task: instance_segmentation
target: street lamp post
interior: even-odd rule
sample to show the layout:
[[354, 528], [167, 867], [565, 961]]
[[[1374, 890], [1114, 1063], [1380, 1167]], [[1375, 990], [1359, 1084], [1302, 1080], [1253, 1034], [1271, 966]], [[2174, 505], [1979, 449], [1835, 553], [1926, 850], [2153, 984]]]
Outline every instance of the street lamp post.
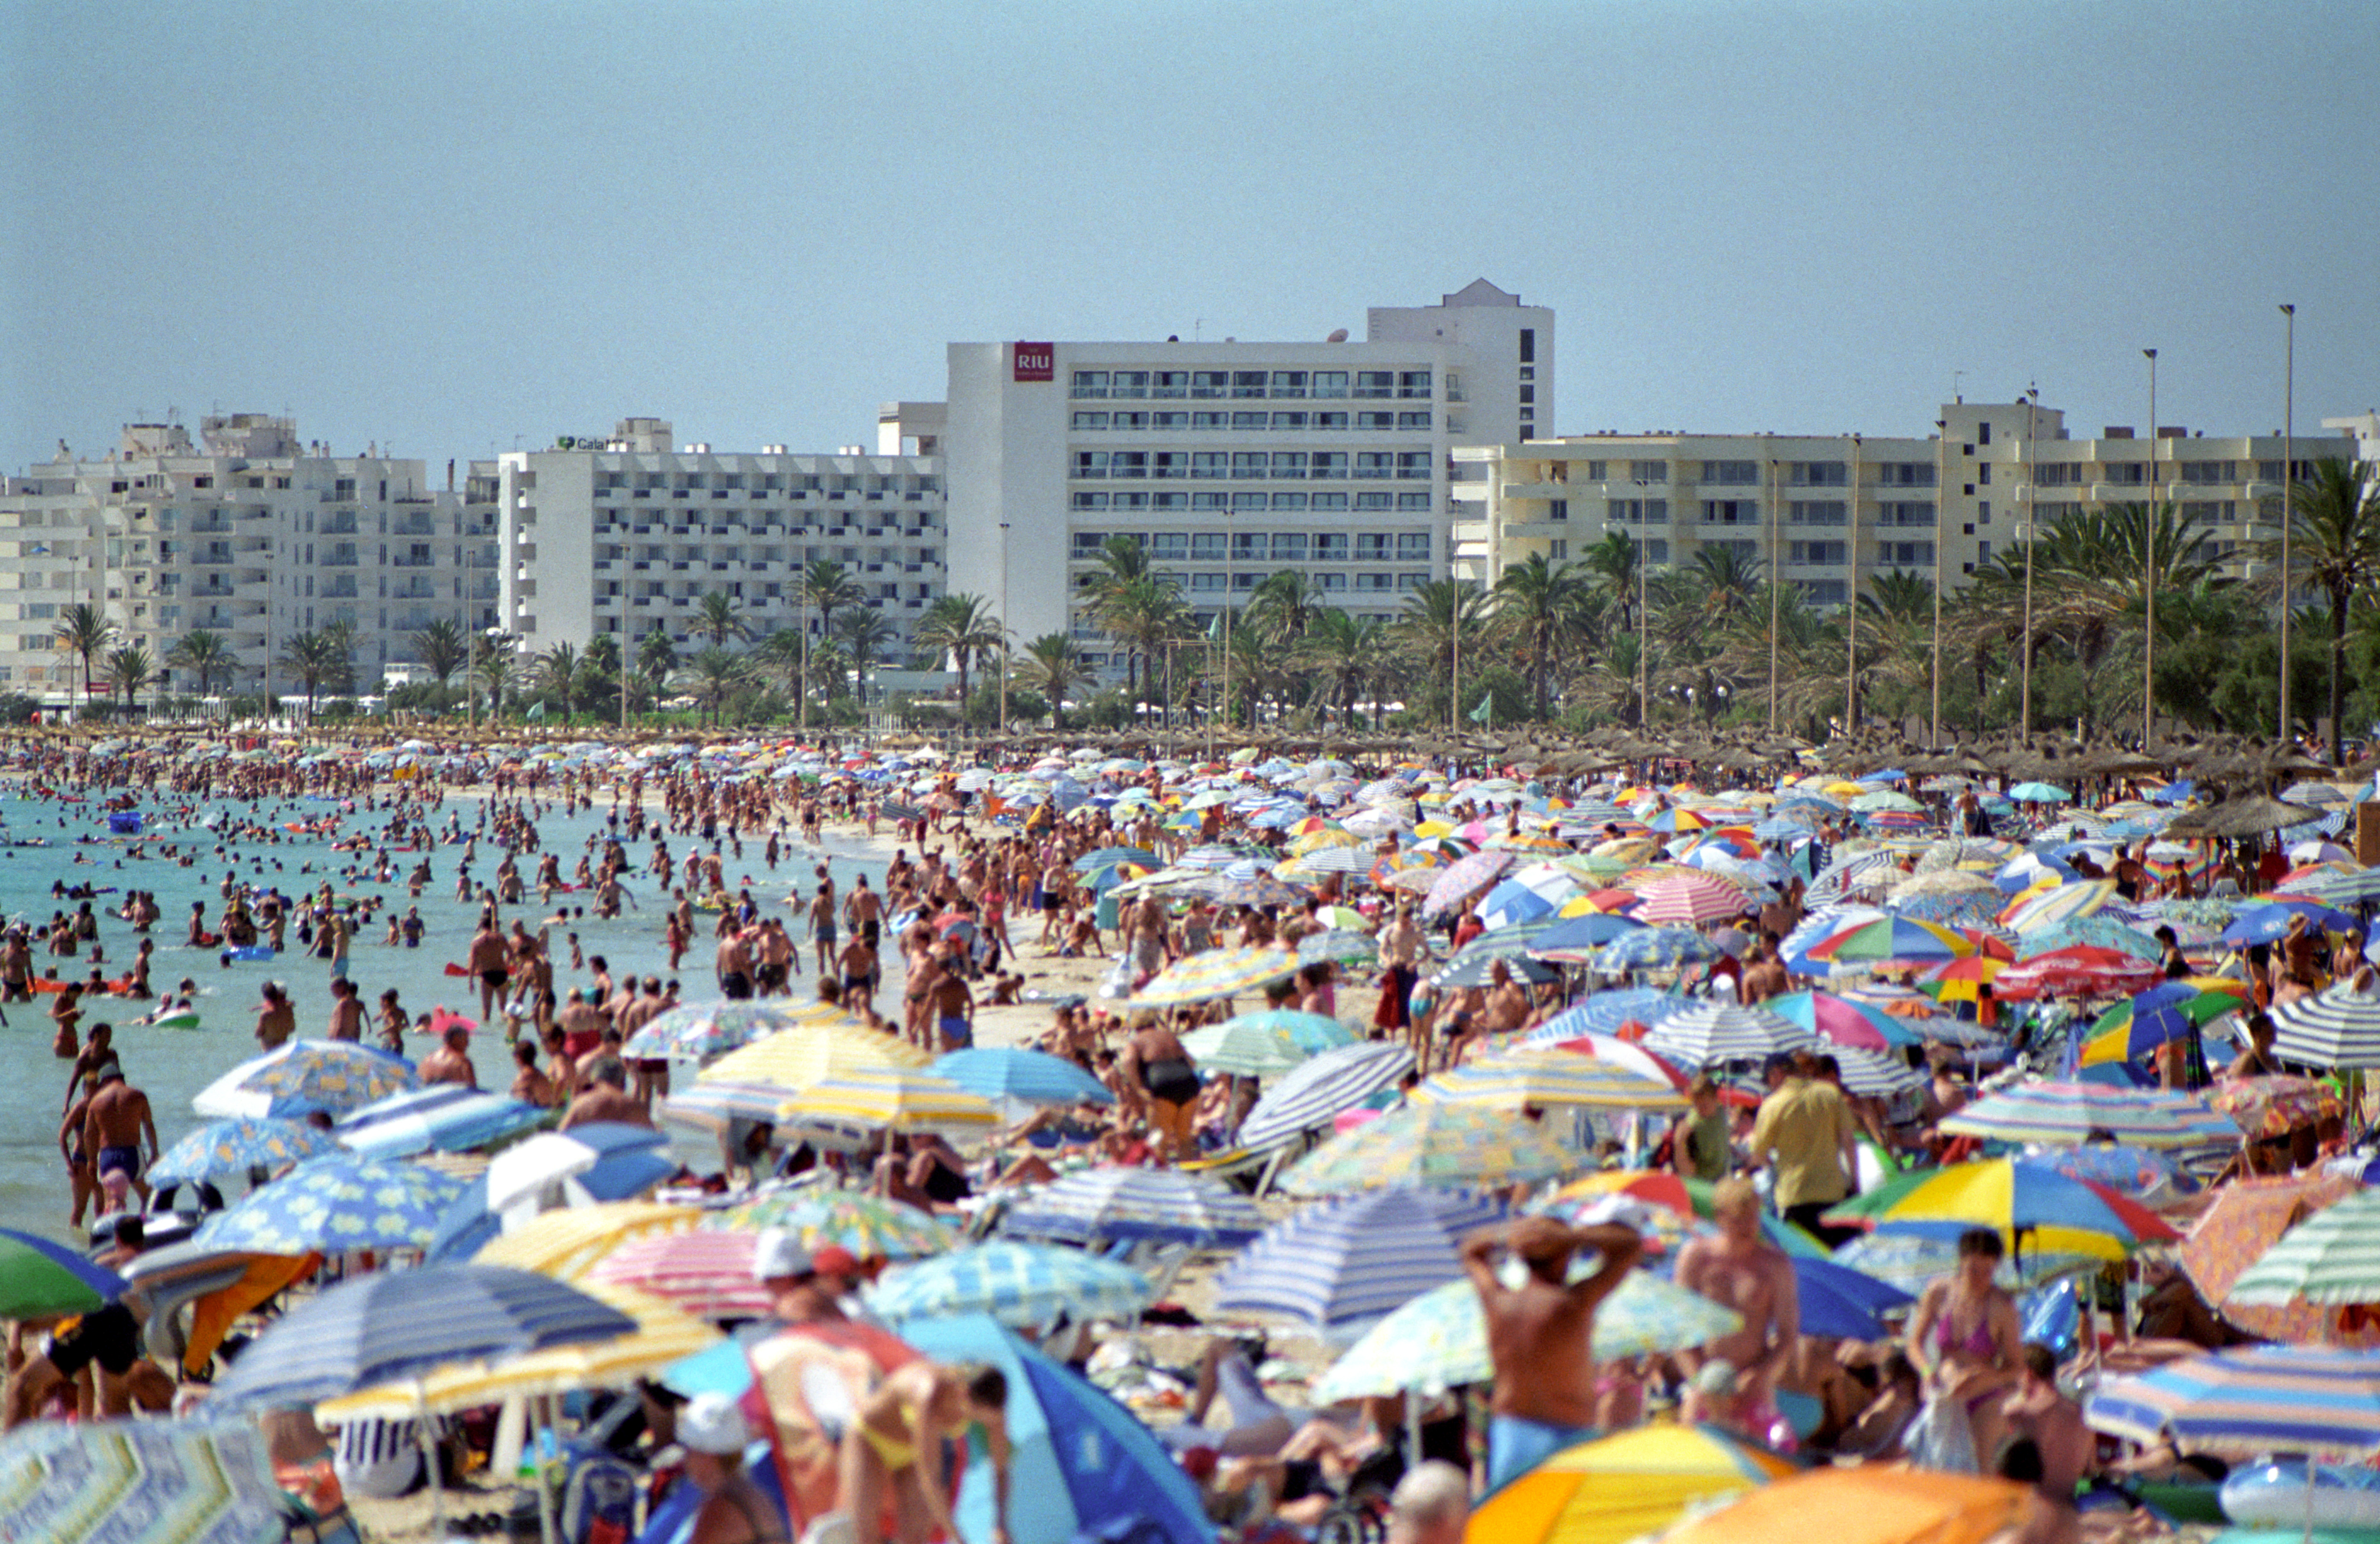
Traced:
[[2143, 691], [2142, 748], [2146, 754], [2154, 745], [2154, 664], [2155, 639], [2155, 595], [2158, 576], [2156, 548], [2159, 519], [2157, 468], [2156, 371], [2157, 348], [2143, 349], [2149, 370], [2149, 462], [2147, 469], [2149, 494], [2144, 508], [2143, 595], [2144, 603]]
[[1847, 492], [1847, 650], [1845, 681], [1846, 694], [1843, 727], [1846, 736], [1855, 732], [1857, 705], [1856, 686], [1858, 665], [1857, 611], [1860, 556], [1858, 518], [1862, 472], [1861, 466], [1862, 436], [1854, 432], [1850, 438], [1851, 451]]
[[1931, 660], [1932, 693], [1932, 744], [1937, 749], [1942, 745], [1941, 723], [1942, 673], [1941, 668], [1941, 631], [1944, 577], [1945, 526], [1944, 512], [1947, 490], [1947, 419], [1937, 419], [1937, 480], [1935, 489], [1933, 618]]
[[[1009, 595], [1008, 536], [1011, 522], [1002, 521], [999, 523], [1001, 558], [999, 626], [1001, 636], [1001, 672], [998, 694], [998, 723], [1001, 733], [1004, 736], [1007, 728], [1008, 704], [1008, 679], [1010, 665], [1007, 614]], [[965, 704], [962, 704], [962, 717], [965, 711]]]
[[2034, 543], [2037, 527], [2037, 451], [2036, 446], [2038, 387], [2028, 387], [2028, 428], [2025, 445], [2026, 475], [2023, 481], [2024, 559], [2021, 675], [2020, 736], [2031, 733], [2031, 689], [2034, 656], [2033, 609]]
[[2290, 643], [2293, 595], [2292, 534], [2293, 516], [2293, 394], [2294, 303], [2278, 306], [2285, 318], [2285, 410], [2282, 480], [2281, 597], [2279, 631], [2278, 737], [2284, 748], [2293, 743], [2290, 704]]
[[1222, 663], [1220, 709], [1227, 721], [1231, 711], [1231, 677], [1232, 618], [1235, 576], [1235, 555], [1233, 552], [1232, 511], [1227, 506], [1224, 511], [1226, 568], [1221, 616]]
[[1767, 536], [1767, 577], [1770, 595], [1768, 626], [1767, 728], [1772, 733], [1776, 731], [1779, 705], [1779, 680], [1778, 674], [1779, 612], [1781, 583], [1779, 565], [1778, 508], [1779, 461], [1772, 456], [1768, 464]]

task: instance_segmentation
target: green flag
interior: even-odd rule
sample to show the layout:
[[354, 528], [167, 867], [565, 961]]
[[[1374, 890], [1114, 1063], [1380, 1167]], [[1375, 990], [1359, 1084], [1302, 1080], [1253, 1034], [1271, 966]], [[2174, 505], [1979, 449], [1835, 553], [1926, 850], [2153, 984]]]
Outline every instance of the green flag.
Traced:
[[1490, 723], [1492, 719], [1492, 693], [1484, 694], [1481, 701], [1467, 716], [1472, 722], [1486, 725]]

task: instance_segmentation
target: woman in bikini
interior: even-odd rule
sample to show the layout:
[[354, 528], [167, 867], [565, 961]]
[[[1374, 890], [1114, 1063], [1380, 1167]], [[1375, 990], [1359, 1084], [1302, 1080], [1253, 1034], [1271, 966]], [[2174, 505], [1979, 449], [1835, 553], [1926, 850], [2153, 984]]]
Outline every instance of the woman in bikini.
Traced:
[[[858, 1544], [924, 1544], [933, 1537], [956, 1538], [940, 1444], [947, 1438], [962, 1443], [961, 1472], [978, 1441], [992, 1469], [994, 1489], [991, 1544], [1009, 1544], [1010, 1447], [1005, 1421], [1006, 1380], [996, 1368], [952, 1367], [917, 1360], [893, 1370], [871, 1392], [843, 1444], [841, 1486], [842, 1508], [854, 1522]], [[892, 1512], [892, 1532], [883, 1531], [888, 1499]]]
[[1960, 1235], [1955, 1272], [1930, 1283], [1922, 1295], [1908, 1326], [1908, 1353], [1923, 1370], [1928, 1397], [1961, 1400], [1966, 1409], [1979, 1462], [1995, 1453], [2007, 1429], [2001, 1411], [2002, 1396], [2015, 1381], [2022, 1336], [2015, 1302], [1993, 1279], [2003, 1255], [2003, 1241], [1995, 1230], [1973, 1229]]

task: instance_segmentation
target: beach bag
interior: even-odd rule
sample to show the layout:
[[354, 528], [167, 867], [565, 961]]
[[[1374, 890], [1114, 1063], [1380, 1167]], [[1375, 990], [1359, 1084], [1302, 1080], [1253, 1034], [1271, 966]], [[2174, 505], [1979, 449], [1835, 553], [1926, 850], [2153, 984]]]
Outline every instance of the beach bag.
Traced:
[[1981, 1472], [1971, 1427], [1961, 1402], [1936, 1394], [1925, 1403], [1908, 1433], [1904, 1448], [1910, 1463], [1918, 1467], [1964, 1475]]
[[635, 1469], [609, 1454], [574, 1454], [569, 1475], [565, 1483], [560, 1510], [560, 1537], [570, 1544], [625, 1544], [634, 1533], [638, 1481]]

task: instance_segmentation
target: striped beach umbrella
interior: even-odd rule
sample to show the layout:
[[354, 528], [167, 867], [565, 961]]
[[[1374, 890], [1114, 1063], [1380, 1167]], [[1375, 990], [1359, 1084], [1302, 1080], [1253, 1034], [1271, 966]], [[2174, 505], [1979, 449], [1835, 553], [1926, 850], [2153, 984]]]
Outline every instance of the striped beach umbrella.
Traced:
[[2148, 1444], [2171, 1437], [2183, 1447], [2253, 1453], [2278, 1450], [2362, 1455], [2380, 1449], [2380, 1353], [2316, 1346], [2257, 1345], [2195, 1356], [2102, 1384], [2087, 1400], [2084, 1418], [2094, 1429]]
[[1773, 1053], [1801, 1050], [1815, 1044], [1815, 1037], [1811, 1030], [1763, 1007], [1706, 1002], [1664, 1019], [1645, 1037], [1645, 1048], [1668, 1061], [1697, 1069], [1729, 1062], [1758, 1061]]
[[2235, 1280], [2225, 1302], [2252, 1307], [2277, 1307], [2296, 1302], [2333, 1306], [2380, 1302], [2380, 1190], [2367, 1187], [2305, 1219], [2284, 1234]]
[[982, 1131], [999, 1125], [999, 1112], [989, 1100], [949, 1079], [916, 1069], [888, 1068], [847, 1072], [821, 1081], [786, 1100], [779, 1108], [779, 1119], [791, 1125], [814, 1125], [870, 1131]]
[[774, 1228], [794, 1233], [807, 1248], [839, 1246], [861, 1259], [902, 1260], [931, 1257], [960, 1246], [961, 1234], [947, 1222], [921, 1209], [860, 1190], [826, 1186], [806, 1186], [769, 1192], [723, 1212], [710, 1214], [703, 1225], [716, 1231], [760, 1232]]
[[1232, 1021], [1203, 1027], [1182, 1037], [1182, 1045], [1198, 1069], [1206, 1072], [1261, 1077], [1289, 1071], [1305, 1061], [1308, 1055], [1285, 1030], [1245, 1022], [1248, 1015], [1241, 1015]]
[[2001, 913], [2000, 921], [2021, 932], [2029, 932], [2095, 914], [2120, 902], [2114, 880], [2079, 881], [2017, 899]]
[[623, 1201], [545, 1212], [486, 1243], [474, 1258], [475, 1262], [531, 1270], [562, 1281], [576, 1281], [613, 1250], [636, 1238], [692, 1231], [706, 1216], [695, 1208], [648, 1201]]
[[1739, 916], [1753, 908], [1743, 886], [1709, 873], [1691, 873], [1656, 879], [1637, 889], [1637, 903], [1633, 915], [1649, 926], [1674, 925], [1692, 927]]
[[1383, 1090], [1395, 1087], [1415, 1065], [1414, 1053], [1402, 1044], [1361, 1041], [1318, 1054], [1284, 1076], [1265, 1093], [1242, 1123], [1237, 1138], [1243, 1147], [1267, 1149], [1329, 1124], [1336, 1114]]
[[1921, 1177], [1875, 1215], [1879, 1230], [1896, 1224], [1937, 1222], [1997, 1230], [2011, 1247], [2089, 1253], [2118, 1260], [2138, 1244], [2174, 1242], [2180, 1236], [2152, 1211], [2092, 1181], [2078, 1179], [2050, 1167], [2002, 1159], [1951, 1166]]
[[1852, 1094], [1864, 1097], [1886, 1097], [1915, 1091], [1928, 1084], [1928, 1076], [1909, 1064], [1905, 1058], [1854, 1046], [1838, 1044], [1819, 1049], [1834, 1058], [1844, 1088]]
[[1946, 1133], [2013, 1142], [2065, 1146], [2079, 1145], [2104, 1132], [2119, 1144], [2166, 1149], [2240, 1141], [2240, 1128], [2194, 1097], [2154, 1089], [2119, 1088], [2095, 1083], [2041, 1081], [2018, 1085], [1983, 1096], [1940, 1123]]
[[1297, 1161], [1281, 1176], [1281, 1190], [1293, 1196], [1325, 1197], [1407, 1183], [1453, 1187], [1523, 1185], [1565, 1173], [1579, 1166], [1580, 1160], [1537, 1124], [1482, 1106], [1433, 1102], [1407, 1105], [1333, 1137]]
[[1454, 912], [1465, 901], [1484, 891], [1516, 861], [1517, 854], [1493, 849], [1469, 854], [1438, 872], [1424, 899], [1422, 914], [1426, 920], [1434, 920]]
[[1810, 959], [1830, 962], [1839, 967], [1865, 966], [1883, 961], [1946, 961], [1976, 954], [1975, 945], [1955, 929], [1903, 916], [1888, 915], [1878, 919], [1855, 925], [1810, 946], [1804, 951]]
[[698, 1319], [756, 1319], [770, 1312], [770, 1296], [753, 1276], [758, 1233], [720, 1230], [650, 1235], [622, 1244], [589, 1268], [584, 1278], [588, 1283], [628, 1288], [669, 1302]]
[[1067, 1174], [1020, 1198], [1002, 1223], [1005, 1233], [1084, 1245], [1116, 1239], [1153, 1238], [1208, 1246], [1241, 1245], [1259, 1235], [1268, 1222], [1249, 1197], [1211, 1177], [1169, 1170], [1104, 1167]]
[[1463, 1273], [1455, 1247], [1463, 1233], [1503, 1217], [1502, 1205], [1469, 1192], [1392, 1187], [1303, 1210], [1266, 1233], [1234, 1259], [1216, 1279], [1217, 1307], [1220, 1312], [1278, 1315], [1325, 1334], [1376, 1319]]
[[711, 1063], [698, 1075], [701, 1083], [769, 1085], [786, 1092], [798, 1092], [826, 1079], [859, 1071], [925, 1067], [932, 1060], [928, 1053], [890, 1034], [879, 1032], [852, 1018], [837, 1018], [763, 1037]]
[[2342, 982], [2313, 996], [2300, 998], [2275, 1010], [2275, 1054], [2283, 1061], [2333, 1069], [2380, 1067], [2380, 991], [2361, 991], [2350, 982]]
[[709, 1131], [725, 1132], [733, 1122], [773, 1123], [790, 1090], [775, 1084], [710, 1081], [680, 1089], [662, 1100], [655, 1111], [662, 1119]]
[[1922, 1044], [1924, 1036], [1879, 1008], [1829, 992], [1811, 991], [1785, 994], [1767, 1000], [1759, 1006], [1807, 1029], [1836, 1046], [1883, 1052], [1888, 1047]]
[[1528, 1033], [1527, 1041], [1534, 1044], [1559, 1043], [1593, 1034], [1614, 1035], [1630, 1024], [1647, 1028], [1697, 1005], [1696, 1000], [1649, 988], [1633, 988], [1596, 992], [1575, 1005], [1551, 1016]]
[[866, 1295], [868, 1307], [887, 1320], [941, 1318], [955, 1314], [982, 1313], [1014, 1328], [1039, 1328], [1063, 1314], [1078, 1322], [1099, 1319], [1135, 1320], [1154, 1296], [1151, 1283], [1136, 1270], [1074, 1249], [1002, 1241], [990, 1243], [892, 1269]]
[[1301, 965], [1293, 950], [1271, 946], [1238, 946], [1204, 952], [1175, 962], [1142, 986], [1126, 1006], [1133, 1008], [1162, 1008], [1200, 1003], [1256, 991], [1295, 975]]
[[1517, 1050], [1480, 1058], [1425, 1081], [1408, 1096], [1416, 1103], [1475, 1104], [1515, 1111], [1527, 1107], [1575, 1106], [1676, 1112], [1687, 1108], [1687, 1100], [1669, 1078], [1652, 1079], [1642, 1072], [1589, 1055], [1550, 1047]]
[[1112, 1104], [1114, 1096], [1103, 1084], [1072, 1061], [1022, 1047], [976, 1047], [946, 1053], [932, 1063], [930, 1071], [985, 1099], [1040, 1105]]

